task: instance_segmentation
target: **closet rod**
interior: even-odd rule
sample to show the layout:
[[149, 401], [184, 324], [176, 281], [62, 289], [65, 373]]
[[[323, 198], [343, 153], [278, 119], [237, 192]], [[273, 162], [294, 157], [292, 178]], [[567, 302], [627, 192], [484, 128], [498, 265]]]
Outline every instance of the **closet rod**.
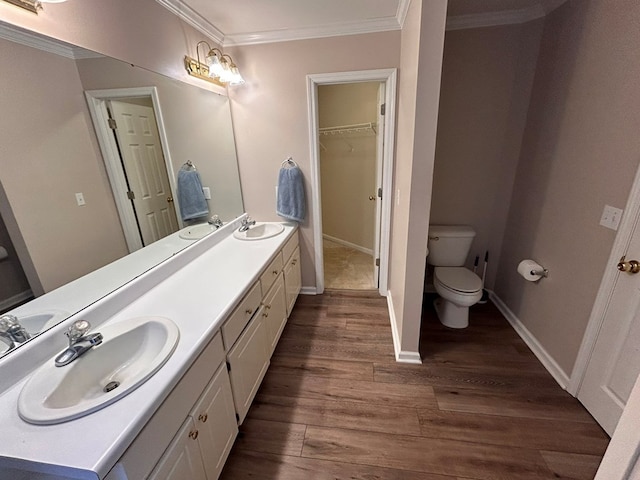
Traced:
[[368, 122], [370, 123], [365, 123], [346, 125], [330, 127], [319, 128], [319, 134], [324, 135], [332, 135], [341, 134], [362, 132], [373, 131], [373, 133], [376, 133], [376, 127], [375, 123]]

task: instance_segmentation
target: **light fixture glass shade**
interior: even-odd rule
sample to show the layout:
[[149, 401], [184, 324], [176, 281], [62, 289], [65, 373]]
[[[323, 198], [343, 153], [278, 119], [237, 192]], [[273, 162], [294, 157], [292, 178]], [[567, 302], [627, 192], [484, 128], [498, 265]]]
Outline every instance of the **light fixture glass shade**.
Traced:
[[221, 76], [224, 71], [224, 66], [217, 54], [213, 53], [214, 54], [210, 55], [206, 58], [209, 68], [209, 75], [214, 78]]
[[245, 83], [245, 81], [241, 75], [239, 71], [239, 70], [235, 64], [232, 64], [231, 69], [231, 78], [229, 82], [232, 85], [239, 85]]
[[222, 69], [221, 74], [220, 72], [219, 78], [221, 82], [226, 83], [230, 82], [233, 76], [229, 63], [223, 58], [221, 61]]

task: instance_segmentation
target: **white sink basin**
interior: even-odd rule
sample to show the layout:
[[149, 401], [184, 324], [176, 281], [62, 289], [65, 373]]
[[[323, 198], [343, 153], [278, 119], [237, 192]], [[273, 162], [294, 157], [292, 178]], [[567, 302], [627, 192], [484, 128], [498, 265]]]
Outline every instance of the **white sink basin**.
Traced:
[[258, 222], [245, 231], [236, 230], [233, 235], [236, 238], [242, 240], [259, 240], [269, 238], [278, 235], [284, 231], [284, 225], [277, 223], [268, 223]]
[[216, 227], [208, 223], [193, 225], [182, 229], [179, 233], [179, 237], [183, 239], [190, 240], [197, 240], [202, 238], [212, 232], [216, 230]]
[[36, 424], [56, 424], [84, 416], [105, 407], [126, 395], [142, 384], [161, 368], [175, 350], [179, 337], [178, 327], [171, 320], [161, 317], [141, 317], [116, 323], [94, 330], [103, 334], [104, 340], [102, 344], [94, 347], [68, 365], [57, 368], [52, 359], [35, 372], [22, 389], [18, 402], [19, 414], [25, 421]]

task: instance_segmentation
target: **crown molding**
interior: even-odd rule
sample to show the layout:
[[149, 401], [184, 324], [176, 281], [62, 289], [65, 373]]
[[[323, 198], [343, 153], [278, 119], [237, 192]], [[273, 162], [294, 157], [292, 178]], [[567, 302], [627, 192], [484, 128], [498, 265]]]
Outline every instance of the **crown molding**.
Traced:
[[187, 5], [181, 0], [157, 0], [155, 1], [171, 12], [218, 44], [223, 45], [225, 35], [218, 29], [201, 15]]
[[71, 59], [95, 58], [102, 57], [102, 55], [43, 35], [0, 22], [0, 38], [16, 43], [60, 56]]
[[[504, 25], [525, 23], [545, 16], [547, 13], [540, 3], [533, 6], [523, 9], [502, 11], [477, 14], [462, 15], [449, 17], [446, 24], [446, 30], [457, 30]], [[558, 4], [549, 11], [564, 3], [564, 0], [559, 0]]]
[[243, 34], [230, 35], [226, 35], [224, 41], [223, 46], [236, 46], [279, 42], [351, 35], [371, 33], [396, 30], [401, 30], [400, 25], [395, 17], [376, 19], [364, 21], [356, 21], [337, 24], [308, 27]]
[[407, 15], [411, 0], [399, 0], [398, 8], [397, 10], [396, 17], [401, 30], [404, 26], [404, 23]]

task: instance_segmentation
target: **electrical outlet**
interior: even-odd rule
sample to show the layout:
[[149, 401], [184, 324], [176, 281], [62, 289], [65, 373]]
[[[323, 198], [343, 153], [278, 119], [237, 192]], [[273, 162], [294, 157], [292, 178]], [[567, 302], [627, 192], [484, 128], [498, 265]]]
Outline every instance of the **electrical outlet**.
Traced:
[[205, 199], [210, 200], [211, 200], [211, 194], [210, 187], [203, 187], [203, 191]]
[[607, 205], [605, 205], [600, 221], [600, 225], [613, 230], [617, 230], [624, 210], [618, 208]]
[[84, 206], [86, 203], [82, 192], [75, 194], [76, 200], [78, 206]]

